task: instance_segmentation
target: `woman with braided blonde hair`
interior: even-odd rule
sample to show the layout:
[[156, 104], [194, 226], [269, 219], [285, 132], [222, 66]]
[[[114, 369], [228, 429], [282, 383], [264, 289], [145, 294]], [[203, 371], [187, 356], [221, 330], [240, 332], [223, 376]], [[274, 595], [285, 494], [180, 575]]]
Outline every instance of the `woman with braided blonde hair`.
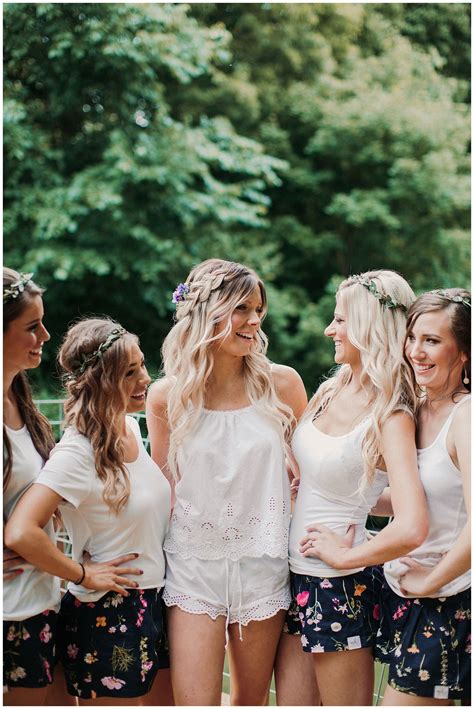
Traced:
[[[407, 309], [415, 297], [411, 288], [399, 274], [385, 269], [350, 277], [342, 282], [337, 292], [334, 318], [324, 333], [334, 341], [337, 370], [316, 392], [293, 436], [292, 447], [302, 476], [291, 525], [289, 551], [294, 603], [287, 617], [288, 632], [300, 638], [304, 652], [310, 653], [323, 705], [372, 705], [373, 657], [379, 612], [379, 596], [382, 579], [379, 564], [408, 552], [422, 542], [428, 530], [426, 506], [416, 464], [414, 420], [415, 396], [407, 363], [403, 360], [403, 342]], [[367, 515], [389, 482], [392, 493], [394, 521], [373, 538], [366, 542], [365, 525]]]
[[290, 433], [306, 404], [306, 395], [300, 376], [290, 367], [272, 364], [266, 357], [267, 339], [260, 326], [268, 308], [264, 285], [254, 271], [240, 264], [212, 258], [196, 266], [175, 292], [176, 323], [163, 343], [164, 376], [151, 387], [147, 403], [147, 418], [153, 457], [167, 475], [174, 489], [175, 503], [166, 540], [167, 570], [164, 598], [168, 611], [171, 670], [176, 705], [220, 705], [225, 644], [228, 637], [232, 705], [264, 705], [267, 699], [277, 645], [289, 603], [288, 534], [290, 507], [290, 484], [285, 460]]

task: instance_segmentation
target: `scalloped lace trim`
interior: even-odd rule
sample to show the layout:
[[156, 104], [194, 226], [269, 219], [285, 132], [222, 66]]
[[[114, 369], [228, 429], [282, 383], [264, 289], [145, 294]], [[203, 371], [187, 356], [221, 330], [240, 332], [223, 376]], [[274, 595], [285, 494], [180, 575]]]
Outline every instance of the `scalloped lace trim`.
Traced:
[[288, 610], [291, 600], [291, 594], [288, 589], [280, 599], [265, 599], [255, 604], [248, 608], [235, 612], [232, 609], [218, 608], [214, 605], [202, 600], [193, 598], [189, 595], [172, 593], [165, 588], [163, 595], [163, 600], [167, 606], [177, 605], [183, 611], [193, 614], [207, 614], [214, 620], [220, 616], [228, 617], [228, 623], [238, 623], [243, 626], [247, 626], [252, 621], [258, 621], [265, 620], [273, 616], [280, 610]]

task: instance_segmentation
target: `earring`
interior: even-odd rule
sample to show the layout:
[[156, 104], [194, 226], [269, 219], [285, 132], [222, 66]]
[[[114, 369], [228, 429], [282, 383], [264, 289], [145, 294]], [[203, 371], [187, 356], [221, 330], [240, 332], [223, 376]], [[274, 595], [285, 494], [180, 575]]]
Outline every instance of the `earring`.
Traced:
[[463, 373], [464, 374], [463, 381], [464, 384], [467, 385], [470, 383], [470, 380], [468, 376], [466, 366], [464, 366]]

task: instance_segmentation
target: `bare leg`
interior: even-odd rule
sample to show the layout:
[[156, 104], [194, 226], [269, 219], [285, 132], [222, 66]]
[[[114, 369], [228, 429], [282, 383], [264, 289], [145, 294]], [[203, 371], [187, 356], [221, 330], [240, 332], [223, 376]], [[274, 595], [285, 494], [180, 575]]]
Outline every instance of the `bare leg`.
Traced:
[[442, 700], [429, 697], [421, 697], [396, 690], [389, 686], [387, 686], [384, 693], [384, 697], [382, 703], [383, 706], [434, 706], [438, 705], [443, 706], [449, 706], [453, 704], [453, 701], [448, 699]]
[[220, 706], [221, 699], [225, 646], [225, 617], [221, 616], [213, 620], [206, 614], [190, 614], [173, 605], [168, 611], [168, 636], [170, 652], [171, 676], [175, 702], [177, 706], [186, 705]]
[[239, 624], [234, 623], [229, 626], [229, 661], [231, 680], [231, 705], [240, 706], [263, 706], [267, 704], [275, 656], [283, 625], [286, 611], [282, 610], [267, 620], [249, 622], [248, 626], [242, 627], [243, 642], [239, 640]]
[[87, 700], [85, 699], [78, 699], [79, 706], [141, 706], [142, 701], [143, 697], [129, 698], [107, 697], [102, 697], [94, 699]]
[[323, 705], [342, 706], [371, 706], [373, 699], [374, 671], [374, 662], [371, 648], [360, 649], [340, 652], [316, 653], [312, 655], [318, 685]]
[[277, 705], [282, 706], [320, 706], [320, 698], [313, 666], [312, 654], [303, 652], [299, 636], [282, 633], [279, 643], [274, 668]]
[[46, 697], [44, 704], [48, 706], [77, 706], [77, 698], [68, 693], [62, 665], [58, 664], [55, 668], [53, 683], [48, 687]]
[[44, 705], [48, 687], [40, 688], [24, 688], [18, 687], [16, 688], [9, 688], [9, 691], [3, 695], [3, 706], [40, 706]]
[[170, 669], [160, 669], [154, 681], [151, 690], [142, 699], [142, 706], [174, 706], [175, 704], [171, 681], [171, 673]]

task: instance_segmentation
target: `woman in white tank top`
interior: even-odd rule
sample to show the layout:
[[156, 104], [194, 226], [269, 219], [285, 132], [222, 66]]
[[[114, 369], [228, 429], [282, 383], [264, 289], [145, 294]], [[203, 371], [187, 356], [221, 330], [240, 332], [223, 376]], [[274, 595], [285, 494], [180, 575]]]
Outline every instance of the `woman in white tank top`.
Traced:
[[[294, 604], [287, 618], [288, 632], [299, 638], [304, 651], [310, 654], [323, 705], [371, 705], [373, 689], [373, 654], [377, 629], [381, 575], [378, 564], [406, 553], [422, 542], [428, 530], [426, 506], [416, 464], [413, 414], [415, 396], [402, 351], [406, 313], [415, 295], [402, 277], [391, 271], [373, 271], [346, 279], [338, 288], [334, 318], [324, 333], [335, 343], [335, 362], [342, 366], [319, 389], [311, 401], [293, 437], [292, 448], [300, 470], [301, 479], [290, 531], [290, 563]], [[366, 542], [365, 525], [367, 515], [388, 482], [392, 487], [395, 520], [374, 538]]]
[[[418, 466], [428, 505], [430, 526], [429, 535], [421, 545], [407, 556], [385, 564], [381, 625], [377, 653], [379, 660], [389, 663], [389, 683], [384, 698], [384, 705], [451, 704], [453, 699], [470, 700], [470, 519], [470, 340], [471, 295], [461, 288], [427, 293], [419, 297], [411, 307], [408, 315], [405, 353], [421, 395], [417, 415]], [[376, 511], [390, 513], [390, 495], [385, 495]]]
[[288, 557], [288, 532], [290, 512], [290, 485], [285, 462], [289, 433], [306, 405], [306, 394], [300, 377], [292, 368], [271, 364], [265, 355], [267, 340], [260, 326], [268, 308], [263, 283], [252, 270], [236, 263], [211, 258], [195, 267], [174, 293], [177, 321], [162, 346], [165, 377], [152, 385], [147, 402], [147, 419], [153, 458], [168, 475], [174, 489], [174, 507], [165, 544], [167, 567], [164, 598], [168, 608], [171, 672], [176, 705], [220, 705], [224, 651], [227, 637], [231, 677], [231, 703], [237, 705], [265, 705], [278, 641], [290, 599]]
[[[34, 405], [26, 370], [40, 367], [43, 344], [49, 340], [50, 336], [43, 323], [44, 314], [41, 288], [32, 280], [33, 274], [19, 273], [9, 268], [3, 267], [3, 436], [4, 446], [3, 517], [6, 524], [21, 497], [37, 478], [55, 443], [50, 424]], [[4, 705], [43, 705], [55, 672], [56, 624], [60, 601], [59, 580], [22, 559], [16, 552], [4, 548], [3, 603], [3, 649]], [[51, 540], [55, 540], [53, 521], [45, 526], [45, 532]], [[59, 701], [69, 703], [65, 691], [57, 694]], [[54, 680], [58, 692], [57, 675]]]

